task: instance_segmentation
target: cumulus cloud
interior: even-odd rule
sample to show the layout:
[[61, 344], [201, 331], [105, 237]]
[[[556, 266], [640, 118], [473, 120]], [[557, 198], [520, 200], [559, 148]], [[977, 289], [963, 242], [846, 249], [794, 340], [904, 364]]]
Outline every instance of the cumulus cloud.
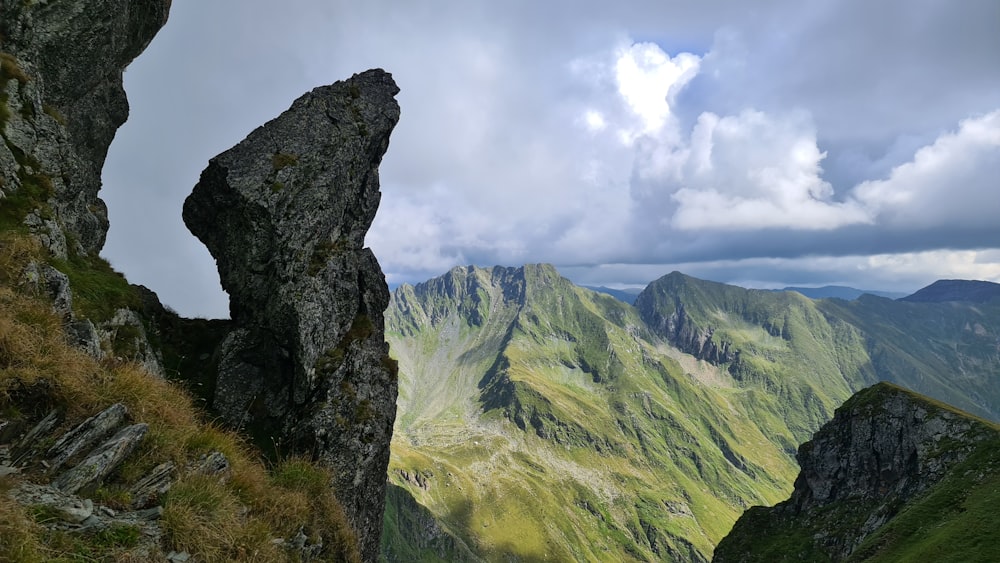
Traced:
[[810, 230], [828, 230], [851, 224], [871, 222], [864, 209], [854, 201], [837, 202], [833, 198], [833, 189], [821, 176], [821, 162], [825, 155], [817, 147], [815, 133], [808, 118], [801, 114], [774, 117], [757, 111], [746, 110], [735, 116], [720, 117], [712, 113], [705, 113], [700, 116], [687, 144], [673, 147], [656, 144], [647, 149], [637, 173], [646, 188], [638, 194], [643, 207], [652, 205], [669, 213], [668, 227], [681, 230], [715, 229], [736, 230], [783, 228]]
[[[1000, 169], [1000, 109], [983, 116], [964, 120], [956, 132], [944, 134], [932, 144], [917, 151], [912, 160], [894, 168], [887, 179], [866, 181], [854, 190], [856, 198], [877, 213], [880, 222], [891, 228], [910, 230], [952, 226], [959, 222], [965, 228], [994, 228], [997, 223], [997, 212], [1000, 207], [1000, 193], [997, 182]], [[997, 241], [982, 241], [987, 245]]]
[[619, 51], [614, 68], [614, 72], [618, 87], [618, 92], [634, 114], [640, 118], [641, 124], [637, 131], [623, 131], [623, 139], [630, 143], [637, 135], [659, 133], [671, 119], [671, 105], [679, 92], [698, 72], [700, 58], [690, 53], [681, 53], [672, 58], [654, 43], [634, 43]]

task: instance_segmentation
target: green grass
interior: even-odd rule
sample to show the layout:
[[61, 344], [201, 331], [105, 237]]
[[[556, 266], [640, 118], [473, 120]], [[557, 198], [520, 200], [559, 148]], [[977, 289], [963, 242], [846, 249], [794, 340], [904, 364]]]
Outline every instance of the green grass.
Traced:
[[80, 256], [72, 253], [68, 260], [52, 260], [53, 266], [68, 276], [73, 293], [75, 312], [85, 318], [98, 322], [110, 320], [118, 309], [125, 308], [141, 311], [142, 305], [137, 289], [129, 284], [122, 274], [114, 270], [104, 258], [89, 256]]
[[[398, 302], [387, 311], [387, 338], [400, 367], [401, 396], [390, 469], [434, 473], [427, 491], [392, 478], [464, 542], [487, 559], [501, 559], [506, 553], [528, 560], [645, 560], [669, 558], [669, 553], [699, 553], [706, 558], [742, 511], [742, 504], [775, 502], [788, 493], [795, 468], [789, 453], [766, 438], [778, 428], [787, 436], [780, 413], [772, 418], [773, 428], [759, 429], [748, 418], [748, 395], [737, 389], [706, 389], [689, 377], [676, 361], [632, 335], [642, 324], [633, 308], [571, 285], [548, 266], [530, 266], [521, 271], [460, 269], [424, 286], [396, 290]], [[732, 466], [712, 440], [715, 435], [754, 470], [756, 478]], [[686, 508], [674, 515], [666, 505]], [[735, 436], [746, 438], [752, 446], [743, 445]]]

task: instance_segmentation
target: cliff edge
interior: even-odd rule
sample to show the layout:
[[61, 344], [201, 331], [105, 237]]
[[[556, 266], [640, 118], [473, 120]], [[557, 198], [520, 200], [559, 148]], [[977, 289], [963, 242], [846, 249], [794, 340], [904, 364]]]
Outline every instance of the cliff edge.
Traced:
[[797, 458], [801, 467], [791, 498], [773, 507], [755, 507], [748, 510], [716, 549], [714, 561], [722, 563], [736, 561], [829, 561], [896, 560], [918, 555], [934, 560], [993, 561], [997, 546], [982, 546], [982, 521], [995, 521], [1000, 475], [1000, 427], [891, 384], [879, 383], [854, 395], [837, 410], [833, 419], [800, 447]]
[[57, 258], [67, 258], [67, 252], [96, 255], [103, 246], [108, 228], [107, 208], [98, 196], [105, 157], [116, 132], [128, 117], [128, 104], [121, 80], [124, 68], [143, 51], [167, 19], [171, 0], [95, 0], [87, 2], [25, 2], [21, 0], [0, 0], [0, 134], [4, 140], [0, 150], [0, 188], [3, 196], [19, 195], [22, 201], [30, 197], [47, 208], [41, 211], [33, 209], [27, 224]]

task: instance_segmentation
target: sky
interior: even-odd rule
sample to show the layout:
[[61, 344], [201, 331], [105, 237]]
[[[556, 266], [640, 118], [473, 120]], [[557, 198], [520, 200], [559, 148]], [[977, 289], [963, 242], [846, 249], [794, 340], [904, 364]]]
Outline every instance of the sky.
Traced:
[[912, 291], [943, 277], [1000, 281], [1000, 3], [995, 0], [760, 0], [590, 0], [512, 1], [174, 0], [168, 23], [124, 75], [132, 112], [110, 148], [101, 195], [109, 205], [111, 228], [103, 255], [132, 281], [154, 289], [164, 303], [187, 316], [226, 317], [229, 307], [210, 254], [182, 225], [181, 207], [208, 161], [284, 110], [304, 92], [376, 66], [393, 73], [402, 115], [380, 169], [382, 202], [366, 241], [378, 258], [390, 285], [421, 282], [459, 265], [554, 263], [565, 276], [581, 285], [641, 286], [672, 271], [748, 287], [847, 285], [865, 289]]

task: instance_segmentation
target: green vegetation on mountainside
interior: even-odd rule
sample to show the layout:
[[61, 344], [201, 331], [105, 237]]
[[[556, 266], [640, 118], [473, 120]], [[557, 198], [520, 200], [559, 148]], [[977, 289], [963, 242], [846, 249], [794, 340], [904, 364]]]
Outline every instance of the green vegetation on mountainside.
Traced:
[[897, 301], [871, 296], [862, 296], [858, 301], [826, 300], [817, 302], [817, 306], [826, 316], [847, 322], [865, 336], [867, 352], [871, 360], [873, 369], [880, 377], [990, 419], [1000, 421], [1000, 300], [978, 303], [960, 302], [922, 303]]
[[957, 467], [936, 486], [920, 498], [910, 504], [883, 527], [864, 542], [851, 557], [849, 561], [892, 562], [914, 561], [920, 559], [945, 563], [989, 562], [1000, 561], [1000, 543], [995, 540], [996, 522], [1000, 521], [1000, 428], [993, 427], [998, 430], [996, 437], [980, 444], [975, 453]]
[[[438, 519], [442, 534], [451, 535], [483, 558], [646, 559], [704, 560], [746, 506], [772, 503], [790, 489], [796, 469], [794, 451], [855, 391], [879, 380], [890, 380], [996, 419], [1000, 304], [913, 304], [866, 296], [853, 303], [835, 299], [813, 301], [796, 293], [756, 291], [699, 280], [675, 272], [650, 284], [633, 306], [572, 285], [548, 265], [519, 268], [459, 268], [415, 287], [404, 285], [395, 292], [387, 314], [387, 338], [400, 367], [400, 400], [389, 478]], [[386, 553], [406, 553], [411, 542], [386, 527]]]
[[[675, 272], [651, 283], [635, 302], [641, 316], [656, 333], [686, 351], [723, 367], [737, 382], [763, 388], [780, 403], [815, 402], [815, 412], [830, 413], [849, 393], [880, 380], [891, 381], [988, 418], [1000, 420], [1000, 349], [996, 344], [1000, 335], [1000, 301], [972, 302], [914, 303], [866, 295], [854, 301], [837, 299], [809, 300], [794, 292], [766, 292], [700, 280]], [[801, 442], [826, 419], [823, 415], [804, 421], [798, 436]], [[725, 350], [726, 354], [709, 354], [713, 350]]]
[[[837, 497], [802, 508], [795, 499], [809, 498], [810, 482], [822, 480], [814, 474], [799, 477], [794, 497], [773, 508], [754, 507], [745, 514], [715, 552], [719, 561], [766, 562], [798, 561], [901, 562], [921, 560], [949, 562], [991, 562], [1000, 560], [1000, 545], [995, 540], [995, 524], [1000, 516], [1000, 426], [891, 384], [882, 384], [861, 391], [840, 407], [849, 414], [826, 425], [815, 436], [827, 441], [831, 435], [851, 445], [832, 456], [829, 450], [814, 456], [808, 467], [820, 462], [834, 467], [837, 481], [831, 485]], [[932, 429], [921, 435], [923, 442], [911, 442], [915, 436], [895, 436], [899, 448], [914, 448], [908, 467], [882, 467], [884, 474], [898, 473], [873, 492], [859, 487], [857, 483], [874, 482], [884, 477], [851, 475], [867, 465], [865, 458], [880, 455], [870, 441], [857, 438], [857, 426], [864, 427], [893, 401], [893, 395], [907, 398], [909, 426], [897, 432], [912, 432], [914, 424], [925, 423]], [[812, 456], [813, 441], [803, 445], [800, 456]], [[836, 554], [839, 546], [849, 545], [849, 554]], [[918, 491], [911, 496], [900, 492], [908, 489]], [[894, 411], [890, 418], [897, 419], [900, 413]]]
[[[582, 560], [709, 559], [712, 549], [747, 505], [773, 503], [788, 492], [796, 468], [789, 454], [795, 443], [786, 412], [761, 403], [757, 390], [734, 387], [720, 371], [655, 342], [634, 309], [610, 297], [573, 286], [548, 265], [519, 268], [461, 268], [425, 284], [399, 287], [387, 315], [387, 337], [400, 367], [400, 404], [389, 475], [480, 557], [493, 560], [510, 555], [525, 560], [548, 558]], [[395, 535], [386, 521], [387, 553], [404, 553], [413, 545]]]
[[651, 283], [637, 298], [636, 306], [642, 318], [661, 336], [687, 352], [700, 356], [692, 345], [707, 349], [726, 350], [727, 354], [705, 358], [726, 370], [740, 386], [764, 391], [759, 397], [772, 411], [781, 412], [789, 405], [806, 406], [792, 410], [789, 425], [793, 432], [792, 450], [822, 424], [839, 404], [856, 390], [878, 380], [865, 351], [863, 337], [854, 327], [823, 315], [814, 301], [794, 292], [773, 292], [746, 289], [719, 283], [700, 280], [675, 272]]

